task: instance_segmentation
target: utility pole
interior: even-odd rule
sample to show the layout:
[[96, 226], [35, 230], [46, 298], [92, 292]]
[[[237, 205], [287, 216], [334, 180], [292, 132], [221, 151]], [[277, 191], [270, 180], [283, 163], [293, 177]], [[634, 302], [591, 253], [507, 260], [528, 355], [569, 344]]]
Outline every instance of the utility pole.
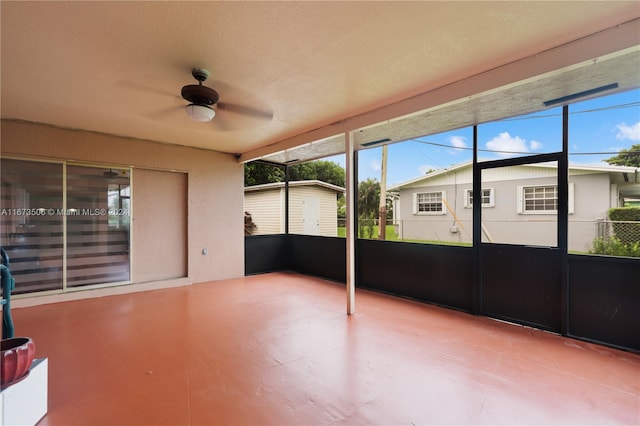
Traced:
[[384, 145], [382, 148], [381, 173], [380, 191], [379, 208], [379, 240], [386, 240], [386, 191], [387, 157], [387, 152], [388, 146]]

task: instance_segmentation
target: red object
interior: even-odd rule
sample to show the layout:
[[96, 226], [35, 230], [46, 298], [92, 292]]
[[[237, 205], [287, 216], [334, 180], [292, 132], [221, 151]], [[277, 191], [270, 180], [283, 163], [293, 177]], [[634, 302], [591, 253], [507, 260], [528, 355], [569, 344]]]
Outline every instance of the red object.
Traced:
[[31, 366], [35, 353], [35, 345], [31, 338], [25, 337], [15, 337], [1, 340], [1, 370], [0, 383], [2, 387], [16, 382], [23, 378], [28, 372]]

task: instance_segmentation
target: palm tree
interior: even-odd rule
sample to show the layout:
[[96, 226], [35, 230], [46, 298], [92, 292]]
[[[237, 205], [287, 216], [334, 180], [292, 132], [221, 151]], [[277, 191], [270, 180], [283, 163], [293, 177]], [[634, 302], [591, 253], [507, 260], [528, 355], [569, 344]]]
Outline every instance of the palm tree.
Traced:
[[369, 237], [373, 237], [373, 231], [374, 219], [377, 217], [379, 209], [380, 185], [376, 179], [369, 178], [365, 181], [360, 182], [358, 188], [358, 216], [359, 220], [358, 225], [358, 233], [360, 237], [363, 237], [363, 225], [367, 226]]

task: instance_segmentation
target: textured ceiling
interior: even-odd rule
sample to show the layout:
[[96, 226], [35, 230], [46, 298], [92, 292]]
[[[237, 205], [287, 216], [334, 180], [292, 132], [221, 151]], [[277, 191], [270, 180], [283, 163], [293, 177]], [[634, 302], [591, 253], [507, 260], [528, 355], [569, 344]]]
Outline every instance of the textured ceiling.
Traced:
[[[392, 106], [512, 64], [635, 20], [640, 16], [640, 5], [637, 1], [545, 2], [132, 2], [1, 2], [1, 116], [6, 119], [17, 119], [240, 154], [246, 159], [281, 151], [280, 147], [309, 142], [317, 130], [339, 128], [334, 124], [381, 111], [380, 122], [399, 117], [406, 110], [393, 110]], [[187, 104], [180, 96], [180, 87], [194, 82], [189, 72], [193, 66], [210, 69], [211, 77], [206, 84], [220, 92], [221, 101], [273, 112], [272, 120], [245, 116], [229, 110], [221, 110], [211, 123], [189, 121], [182, 107]], [[364, 120], [365, 132], [385, 134], [420, 131], [374, 129], [374, 122]], [[638, 54], [632, 52], [622, 66], [627, 72], [638, 64]], [[466, 88], [465, 97], [492, 90], [490, 81], [488, 87]], [[309, 158], [325, 152], [318, 148], [305, 155]], [[457, 111], [471, 117], [469, 110]], [[424, 109], [437, 107], [423, 103]], [[634, 43], [640, 44], [640, 33]]]

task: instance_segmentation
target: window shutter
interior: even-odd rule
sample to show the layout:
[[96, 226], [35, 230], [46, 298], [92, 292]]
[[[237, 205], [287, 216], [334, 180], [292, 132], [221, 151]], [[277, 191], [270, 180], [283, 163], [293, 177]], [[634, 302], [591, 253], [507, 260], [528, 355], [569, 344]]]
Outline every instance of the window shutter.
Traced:
[[568, 186], [568, 214], [574, 214], [574, 183], [570, 182]]
[[441, 207], [442, 209], [441, 214], [446, 215], [447, 213], [447, 209], [444, 202], [447, 198], [446, 197], [446, 191], [441, 191], [441, 196], [443, 201]]
[[464, 207], [467, 208], [471, 208], [472, 206], [472, 205], [469, 201], [470, 195], [472, 191], [473, 190], [467, 189], [466, 189], [464, 193]]
[[517, 189], [517, 213], [522, 215], [523, 211], [523, 186], [518, 186]]
[[489, 191], [489, 207], [491, 207], [495, 206], [495, 192], [494, 188], [490, 188]]
[[418, 199], [417, 193], [413, 193], [413, 213], [414, 215], [418, 213], [418, 206], [417, 197]]

